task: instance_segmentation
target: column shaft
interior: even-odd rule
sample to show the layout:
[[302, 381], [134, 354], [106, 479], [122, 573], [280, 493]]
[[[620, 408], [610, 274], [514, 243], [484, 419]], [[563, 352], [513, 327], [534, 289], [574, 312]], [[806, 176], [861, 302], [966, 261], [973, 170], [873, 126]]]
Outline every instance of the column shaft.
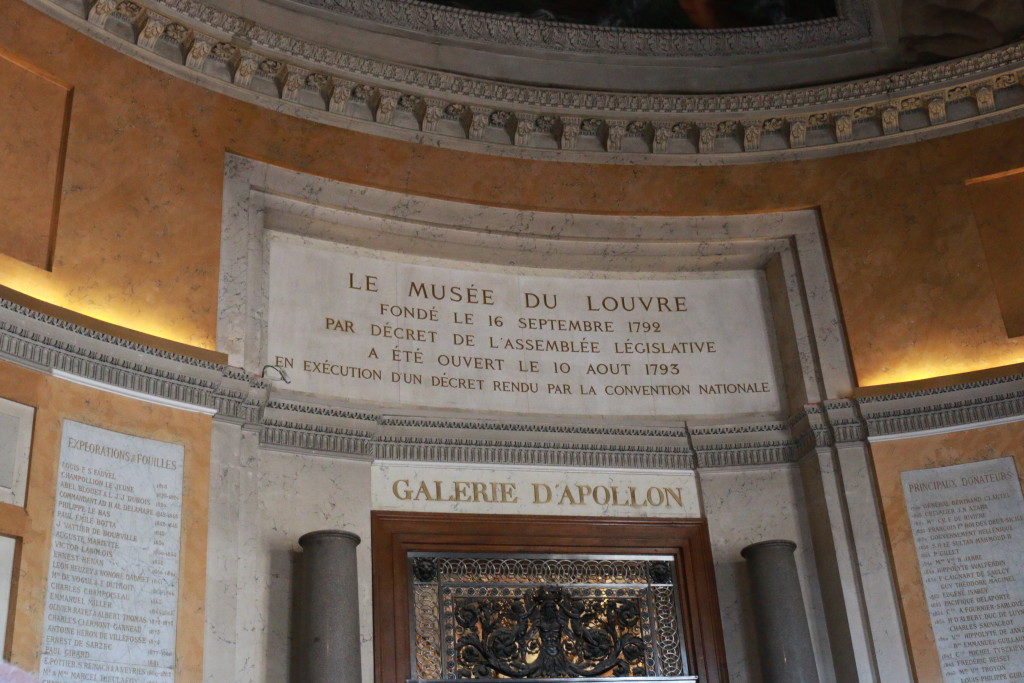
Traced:
[[303, 683], [349, 683], [359, 680], [361, 675], [356, 548], [361, 539], [353, 533], [335, 530], [324, 530], [305, 534], [298, 540], [302, 549], [301, 570], [297, 587], [298, 595], [298, 613], [301, 623], [297, 624], [298, 643], [297, 654], [299, 658], [298, 667]]
[[771, 540], [747, 546], [741, 553], [748, 563], [763, 678], [766, 683], [819, 683], [806, 614], [794, 557], [795, 543], [783, 540]]

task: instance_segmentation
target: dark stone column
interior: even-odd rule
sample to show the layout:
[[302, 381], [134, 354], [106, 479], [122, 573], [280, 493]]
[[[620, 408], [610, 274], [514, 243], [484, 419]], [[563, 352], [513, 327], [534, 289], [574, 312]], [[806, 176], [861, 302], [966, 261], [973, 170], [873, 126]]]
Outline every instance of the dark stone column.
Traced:
[[762, 673], [765, 683], [819, 683], [802, 593], [800, 588], [794, 556], [795, 543], [785, 540], [769, 540], [747, 546], [741, 553], [748, 563]]
[[299, 641], [297, 649], [298, 669], [303, 683], [350, 683], [361, 679], [358, 590], [356, 562], [356, 547], [360, 541], [359, 536], [349, 532], [337, 530], [323, 530], [305, 534], [298, 541], [303, 550], [300, 562], [301, 569], [297, 589], [297, 611], [301, 621], [297, 626]]

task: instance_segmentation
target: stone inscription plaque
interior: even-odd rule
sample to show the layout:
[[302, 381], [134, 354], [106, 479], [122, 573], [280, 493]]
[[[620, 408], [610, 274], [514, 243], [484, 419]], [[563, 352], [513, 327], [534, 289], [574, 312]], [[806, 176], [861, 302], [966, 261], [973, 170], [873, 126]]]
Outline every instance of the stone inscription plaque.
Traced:
[[182, 483], [184, 452], [181, 446], [118, 433], [66, 420], [63, 427], [44, 627], [44, 647], [40, 665], [40, 682], [99, 681], [114, 683], [162, 683], [174, 680]]
[[695, 472], [690, 471], [660, 471], [640, 472], [633, 470], [506, 466], [477, 467], [460, 464], [432, 464], [386, 461], [375, 461], [371, 471], [371, 492], [373, 509], [491, 514], [511, 514], [634, 517], [702, 517]]
[[657, 274], [647, 279], [624, 279], [613, 273], [589, 272], [582, 278], [566, 272], [491, 267], [481, 271], [459, 262], [393, 260], [400, 256], [269, 232], [269, 307], [266, 363], [285, 369], [292, 389], [377, 403], [525, 413], [600, 415], [692, 415], [773, 412], [780, 409], [780, 392], [774, 367], [763, 276], [760, 272]]
[[971, 683], [1024, 680], [1024, 501], [1013, 459], [1009, 457], [961, 465], [903, 472], [902, 481], [945, 683]]

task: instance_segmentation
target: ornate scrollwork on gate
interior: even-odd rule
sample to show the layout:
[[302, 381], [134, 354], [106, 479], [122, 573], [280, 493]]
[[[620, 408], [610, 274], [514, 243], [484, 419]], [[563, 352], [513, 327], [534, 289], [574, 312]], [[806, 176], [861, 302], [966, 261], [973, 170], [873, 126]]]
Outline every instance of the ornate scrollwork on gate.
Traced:
[[611, 672], [616, 676], [646, 676], [644, 653], [646, 648], [640, 626], [640, 612], [637, 599], [573, 597], [559, 586], [541, 586], [519, 597], [467, 598], [456, 601], [456, 620], [458, 638], [456, 642], [457, 676], [461, 679], [504, 677], [513, 678], [597, 677]]
[[527, 679], [659, 678], [663, 680], [690, 680], [680, 634], [681, 615], [676, 591], [674, 559], [662, 556], [598, 557], [588, 556], [558, 557], [490, 556], [418, 553], [409, 558], [414, 606], [413, 663], [414, 679], [424, 681]]

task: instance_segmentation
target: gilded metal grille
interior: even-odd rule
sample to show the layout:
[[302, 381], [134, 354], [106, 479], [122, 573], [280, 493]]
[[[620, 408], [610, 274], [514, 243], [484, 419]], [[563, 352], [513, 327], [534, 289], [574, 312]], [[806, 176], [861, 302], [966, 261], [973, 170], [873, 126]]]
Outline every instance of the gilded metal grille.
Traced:
[[610, 678], [691, 681], [681, 638], [679, 603], [675, 581], [675, 564], [672, 556], [530, 556], [412, 553], [409, 558], [413, 604], [412, 665], [415, 681], [490, 681], [514, 679], [571, 681]]

